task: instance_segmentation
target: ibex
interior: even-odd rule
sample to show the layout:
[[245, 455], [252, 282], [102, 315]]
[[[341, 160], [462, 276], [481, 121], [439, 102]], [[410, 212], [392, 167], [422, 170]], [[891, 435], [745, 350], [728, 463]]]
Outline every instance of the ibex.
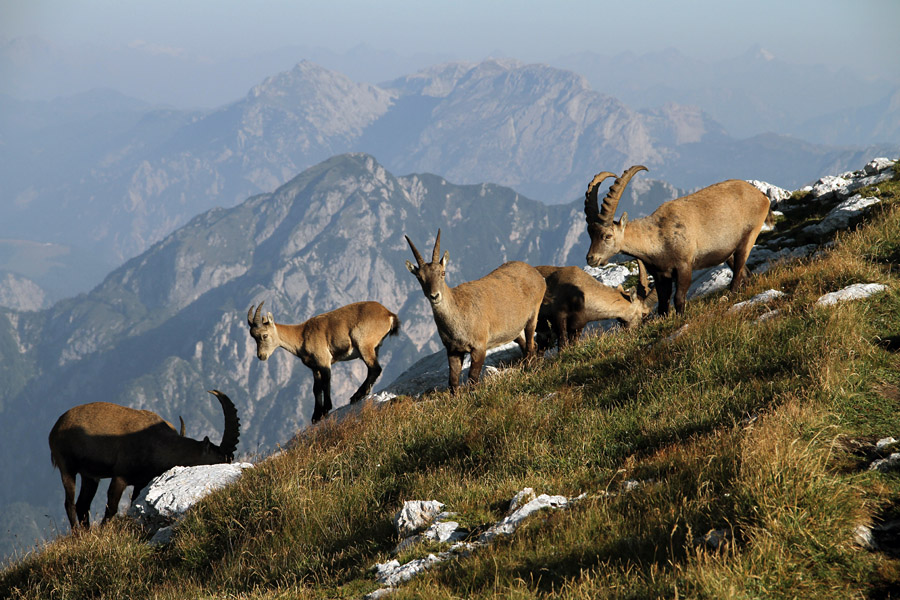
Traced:
[[311, 318], [303, 323], [293, 325], [277, 324], [270, 313], [261, 316], [262, 301], [256, 309], [250, 307], [247, 317], [251, 335], [256, 342], [258, 359], [265, 361], [276, 349], [280, 347], [295, 355], [313, 372], [314, 380], [313, 388], [315, 405], [311, 421], [315, 423], [328, 414], [332, 408], [331, 391], [331, 368], [333, 363], [361, 358], [368, 368], [364, 382], [350, 398], [350, 403], [355, 403], [369, 394], [382, 369], [378, 361], [378, 353], [385, 338], [389, 335], [397, 335], [401, 323], [397, 316], [378, 302], [366, 301], [351, 304]]
[[591, 243], [586, 259], [590, 266], [601, 266], [619, 251], [644, 261], [655, 281], [661, 315], [667, 314], [673, 279], [676, 287], [674, 302], [676, 313], [683, 314], [687, 291], [691, 283], [692, 271], [727, 262], [734, 274], [731, 284], [731, 291], [737, 290], [747, 274], [745, 262], [765, 222], [770, 221], [769, 199], [749, 182], [730, 180], [713, 185], [681, 198], [665, 202], [649, 216], [628, 222], [627, 213], [623, 213], [618, 223], [613, 221], [616, 207], [627, 184], [637, 172], [647, 168], [636, 164], [615, 180], [600, 208], [598, 204], [598, 188], [602, 181], [616, 175], [604, 171], [595, 176], [588, 186], [585, 202], [586, 221]]
[[473, 384], [478, 381], [488, 349], [515, 340], [526, 358], [535, 353], [534, 333], [546, 285], [543, 277], [535, 268], [523, 262], [513, 261], [505, 263], [484, 277], [449, 288], [445, 280], [448, 251], [440, 259], [440, 230], [438, 230], [430, 264], [426, 263], [410, 239], [405, 236], [418, 265], [406, 261], [407, 268], [418, 280], [426, 297], [430, 303], [439, 334], [448, 354], [450, 391], [455, 393], [459, 387], [463, 360], [466, 353], [472, 355], [468, 381]]
[[598, 281], [579, 267], [536, 267], [545, 277], [547, 288], [542, 306], [538, 329], [538, 339], [544, 348], [549, 347], [550, 332], [555, 336], [560, 350], [571, 341], [577, 340], [588, 323], [600, 320], [615, 319], [629, 327], [639, 324], [652, 310], [656, 302], [656, 292], [650, 290], [647, 272], [643, 263], [638, 260], [639, 282], [634, 290], [628, 294], [621, 286], [613, 288]]
[[[238, 443], [240, 424], [235, 406], [226, 395], [216, 390], [211, 390], [222, 406], [225, 420], [222, 442], [217, 446], [206, 437], [201, 441], [185, 437], [169, 423], [153, 412], [134, 409], [106, 402], [95, 402], [73, 407], [59, 418], [49, 434], [52, 464], [59, 469], [65, 493], [65, 509], [72, 529], [89, 526], [90, 505], [96, 493], [100, 479], [112, 477], [108, 491], [104, 522], [116, 514], [122, 493], [128, 485], [133, 485], [132, 501], [154, 477], [175, 466], [191, 466], [231, 462]], [[81, 489], [76, 504], [75, 499], [76, 477], [81, 474]]]

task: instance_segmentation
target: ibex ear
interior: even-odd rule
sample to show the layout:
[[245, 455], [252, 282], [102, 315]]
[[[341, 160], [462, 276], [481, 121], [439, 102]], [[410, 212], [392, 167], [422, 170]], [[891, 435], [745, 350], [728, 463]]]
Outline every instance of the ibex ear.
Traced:
[[446, 267], [449, 257], [449, 251], [445, 251], [444, 255], [443, 256], [440, 261], [440, 263], [442, 267]]
[[266, 317], [264, 322], [265, 324], [269, 324], [274, 322], [274, 320], [273, 316], [271, 312], [267, 312]]
[[417, 266], [412, 264], [410, 261], [406, 260], [406, 266], [409, 271], [414, 275], [418, 275], [418, 270], [419, 270]]
[[620, 218], [619, 223], [619, 227], [622, 228], [626, 225], [628, 217], [627, 212], [623, 212]]

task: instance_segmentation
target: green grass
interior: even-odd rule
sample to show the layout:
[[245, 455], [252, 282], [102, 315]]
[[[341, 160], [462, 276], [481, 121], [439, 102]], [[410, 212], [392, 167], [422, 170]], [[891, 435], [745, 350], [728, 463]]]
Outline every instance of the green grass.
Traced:
[[[565, 510], [537, 513], [514, 535], [468, 557], [446, 563], [402, 586], [392, 598], [794, 598], [890, 598], [900, 587], [900, 559], [894, 554], [865, 551], [851, 542], [854, 527], [900, 514], [900, 475], [869, 472], [854, 447], [889, 435], [900, 436], [900, 354], [889, 340], [900, 334], [900, 181], [878, 185], [885, 202], [857, 230], [837, 235], [834, 248], [816, 259], [777, 266], [751, 281], [739, 296], [720, 295], [690, 302], [685, 316], [653, 320], [632, 330], [584, 339], [554, 359], [514, 368], [458, 395], [435, 393], [418, 402], [406, 398], [338, 424], [327, 421], [308, 433], [296, 447], [255, 467], [235, 485], [202, 501], [180, 526], [173, 545], [163, 549], [150, 548], [137, 528], [122, 521], [80, 536], [65, 536], [0, 573], [0, 596], [29, 598], [357, 598], [377, 587], [369, 567], [390, 559], [398, 539], [390, 520], [406, 499], [438, 499], [475, 532], [504, 516], [509, 499], [524, 486], [542, 493], [586, 496]], [[888, 291], [870, 299], [822, 309], [814, 304], [820, 295], [855, 282], [887, 283]], [[771, 287], [789, 294], [772, 305], [781, 311], [780, 317], [758, 323], [759, 306], [734, 314], [726, 307]], [[727, 543], [716, 551], [700, 540], [710, 530], [727, 530]], [[430, 545], [404, 551], [404, 561], [438, 549]], [[632, 478], [645, 483], [632, 492], [622, 493], [622, 482]], [[666, 339], [687, 321], [689, 328], [675, 340]]]

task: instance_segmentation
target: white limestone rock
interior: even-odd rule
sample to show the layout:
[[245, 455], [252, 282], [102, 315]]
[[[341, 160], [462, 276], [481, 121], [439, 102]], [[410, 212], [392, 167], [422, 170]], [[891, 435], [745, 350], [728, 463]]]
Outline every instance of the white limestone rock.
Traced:
[[816, 305], [821, 306], [829, 306], [840, 302], [867, 298], [886, 289], [886, 285], [875, 283], [870, 283], [866, 284], [858, 283], [846, 287], [838, 291], [829, 293], [822, 296], [816, 301]]
[[729, 310], [729, 312], [735, 312], [752, 305], [771, 302], [786, 295], [781, 290], [769, 289], [745, 301], [734, 304]]
[[406, 501], [401, 509], [394, 517], [394, 525], [401, 537], [407, 537], [427, 528], [443, 510], [444, 505], [436, 500], [425, 501], [417, 500], [415, 501]]
[[550, 496], [546, 494], [542, 494], [532, 500], [518, 507], [503, 519], [479, 536], [479, 542], [488, 543], [497, 537], [511, 535], [522, 523], [528, 517], [535, 512], [546, 509], [554, 509], [563, 508], [568, 505], [568, 499], [563, 496]]
[[176, 466], [157, 477], [144, 489], [128, 510], [128, 515], [138, 520], [143, 526], [153, 529], [157, 529], [170, 525], [178, 520], [195, 504], [207, 495], [236, 481], [241, 475], [244, 469], [254, 467], [249, 463], [233, 463], [188, 467]]
[[875, 175], [892, 168], [896, 163], [896, 161], [883, 157], [878, 157], [867, 163], [863, 169], [866, 175]]
[[730, 286], [732, 280], [733, 274], [730, 268], [724, 264], [707, 270], [699, 271], [687, 294], [687, 300], [697, 298], [726, 289]]
[[876, 470], [882, 472], [888, 472], [900, 470], [900, 452], [896, 452], [884, 459], [879, 459], [872, 462], [869, 467], [869, 470]]
[[824, 200], [835, 197], [845, 197], [849, 192], [850, 181], [842, 177], [834, 176], [825, 176], [817, 181], [812, 187], [811, 196], [818, 200]]
[[777, 206], [778, 204], [792, 196], [792, 192], [766, 182], [755, 180], [748, 180], [749, 183], [758, 189], [769, 198], [771, 207]]
[[583, 266], [583, 270], [603, 284], [612, 287], [623, 285], [627, 277], [638, 272], [624, 265], [618, 264], [611, 264], [600, 267]]
[[858, 194], [843, 201], [829, 212], [820, 222], [805, 227], [803, 231], [811, 235], [826, 235], [838, 230], [847, 228], [852, 220], [857, 217], [874, 204], [880, 203], [881, 199], [874, 197], [863, 197]]

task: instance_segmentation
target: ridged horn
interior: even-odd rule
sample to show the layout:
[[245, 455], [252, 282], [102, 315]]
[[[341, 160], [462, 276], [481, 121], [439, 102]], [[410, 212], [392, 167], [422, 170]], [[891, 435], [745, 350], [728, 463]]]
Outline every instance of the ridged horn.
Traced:
[[601, 183], [606, 179], [610, 177], [615, 177], [615, 173], [605, 171], [596, 174], [590, 183], [585, 194], [585, 200], [584, 209], [587, 222], [591, 223], [599, 220], [600, 214], [598, 203], [598, 189]]
[[254, 308], [253, 304], [248, 311], [248, 324], [252, 327], [261, 325], [261, 315], [260, 317], [261, 308], [264, 303], [263, 300], [256, 308], [254, 314]]
[[182, 417], [180, 415], [179, 417], [180, 425], [180, 429], [179, 433], [181, 437], [184, 437], [186, 432], [185, 423]]
[[232, 401], [223, 393], [217, 390], [208, 390], [208, 392], [214, 395], [219, 401], [222, 407], [224, 416], [225, 423], [223, 435], [219, 448], [226, 456], [230, 463], [233, 459], [238, 443], [240, 432], [240, 423], [236, 409]]
[[440, 243], [441, 231], [439, 227], [437, 234], [432, 256], [432, 263], [437, 263], [439, 259], [440, 249]]
[[625, 188], [633, 176], [640, 171], [647, 171], [648, 169], [642, 165], [635, 165], [630, 167], [624, 172], [622, 176], [618, 177], [609, 190], [600, 210], [599, 221], [604, 224], [608, 224], [612, 223], [618, 203]]
[[416, 260], [417, 264], [420, 268], [425, 264], [423, 259], [421, 255], [409, 237], [405, 235], [405, 238], [413, 253]]

